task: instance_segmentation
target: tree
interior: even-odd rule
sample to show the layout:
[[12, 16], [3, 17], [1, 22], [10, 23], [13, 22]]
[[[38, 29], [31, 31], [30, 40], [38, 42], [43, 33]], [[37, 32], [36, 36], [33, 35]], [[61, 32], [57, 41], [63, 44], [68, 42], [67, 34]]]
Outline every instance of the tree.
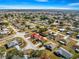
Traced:
[[47, 31], [47, 28], [45, 27], [41, 28], [39, 28], [39, 33], [41, 33]]
[[13, 50], [7, 52], [6, 59], [13, 59], [11, 58], [15, 55], [16, 57], [18, 54], [19, 57], [23, 57], [23, 55], [24, 55], [22, 51], [18, 51], [17, 49], [13, 49]]
[[79, 21], [75, 21], [73, 25], [75, 26], [73, 27], [79, 27]]
[[61, 20], [60, 25], [61, 26], [65, 25], [64, 24]]
[[34, 57], [40, 57], [42, 52], [40, 50], [36, 50], [31, 52], [33, 53], [29, 56]]
[[2, 58], [4, 54], [6, 49], [5, 48], [3, 45], [1, 48], [0, 46], [0, 58]]
[[8, 15], [6, 14], [3, 15], [5, 16], [3, 17], [8, 18]]
[[54, 22], [54, 19], [49, 19], [48, 22], [50, 24]]
[[43, 20], [48, 19], [48, 17], [44, 15], [43, 15], [39, 17], [41, 18], [39, 19]]

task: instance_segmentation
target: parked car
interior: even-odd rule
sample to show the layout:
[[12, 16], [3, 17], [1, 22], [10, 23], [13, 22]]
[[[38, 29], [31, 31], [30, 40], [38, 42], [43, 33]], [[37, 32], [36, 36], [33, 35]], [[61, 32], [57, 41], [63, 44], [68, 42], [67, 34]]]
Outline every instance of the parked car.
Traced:
[[72, 49], [76, 52], [79, 53], [79, 46], [75, 46], [77, 45], [73, 46], [72, 45]]
[[79, 35], [77, 35], [76, 38], [79, 39]]
[[59, 57], [63, 56], [58, 52], [54, 52], [55, 55]]
[[66, 35], [72, 35], [74, 33], [72, 31], [68, 31], [67, 33], [66, 31]]
[[44, 45], [44, 47], [48, 50], [52, 51], [52, 47], [49, 45]]
[[66, 30], [64, 29], [60, 28], [62, 29], [60, 29], [57, 31], [63, 32]]
[[66, 46], [66, 41], [65, 40], [62, 40], [58, 41], [59, 43]]

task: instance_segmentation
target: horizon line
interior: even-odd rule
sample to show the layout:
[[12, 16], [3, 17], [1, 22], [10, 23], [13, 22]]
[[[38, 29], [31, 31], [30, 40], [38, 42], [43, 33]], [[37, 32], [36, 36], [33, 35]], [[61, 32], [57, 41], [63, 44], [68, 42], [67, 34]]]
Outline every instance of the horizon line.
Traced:
[[48, 8], [46, 9], [42, 8], [38, 9], [40, 8], [33, 8], [35, 9], [31, 8], [27, 9], [29, 8], [25, 9], [27, 8], [1, 8], [0, 10], [12, 10], [10, 9], [17, 10], [75, 10], [79, 11], [78, 9], [56, 9], [50, 8], [52, 9]]

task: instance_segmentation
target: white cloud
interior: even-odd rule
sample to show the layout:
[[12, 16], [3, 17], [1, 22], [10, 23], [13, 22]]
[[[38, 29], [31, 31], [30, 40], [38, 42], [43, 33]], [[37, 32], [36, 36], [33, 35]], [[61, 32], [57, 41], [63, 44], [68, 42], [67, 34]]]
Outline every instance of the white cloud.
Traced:
[[42, 2], [48, 2], [48, 0], [37, 0], [35, 1]]
[[69, 6], [79, 6], [79, 3], [71, 3], [69, 4], [67, 5]]
[[63, 7], [48, 7], [51, 9], [65, 9], [68, 10], [73, 8]]
[[72, 10], [74, 8], [64, 7], [53, 7], [47, 6], [49, 7], [43, 6], [28, 6], [28, 7], [25, 5], [0, 5], [0, 9], [63, 9], [68, 10]]

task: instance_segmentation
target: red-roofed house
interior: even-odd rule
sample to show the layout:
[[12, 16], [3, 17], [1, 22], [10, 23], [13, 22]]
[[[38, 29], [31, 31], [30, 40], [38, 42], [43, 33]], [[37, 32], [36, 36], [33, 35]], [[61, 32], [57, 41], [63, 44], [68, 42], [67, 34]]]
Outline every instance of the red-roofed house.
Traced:
[[37, 33], [33, 33], [31, 36], [31, 37], [41, 40], [46, 40], [48, 39], [42, 36]]

